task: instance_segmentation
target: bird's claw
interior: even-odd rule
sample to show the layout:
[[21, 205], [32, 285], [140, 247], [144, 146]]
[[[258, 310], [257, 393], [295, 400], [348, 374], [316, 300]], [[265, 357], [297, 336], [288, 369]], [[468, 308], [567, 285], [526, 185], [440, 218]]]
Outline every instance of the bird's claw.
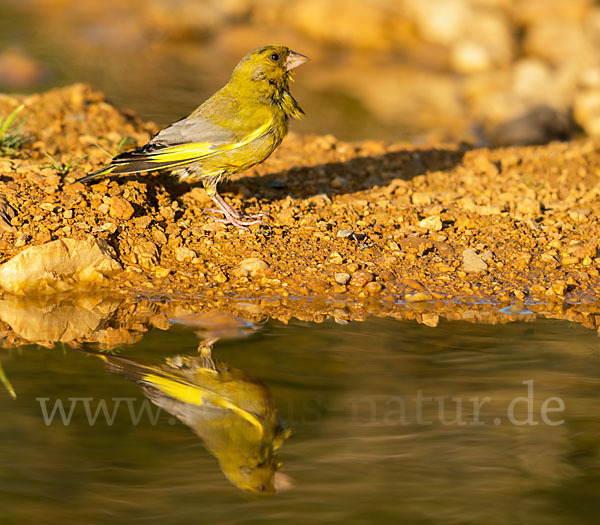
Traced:
[[236, 212], [234, 209], [233, 212], [229, 214], [223, 210], [219, 208], [208, 208], [201, 211], [201, 216], [208, 212], [215, 213], [219, 213], [225, 215], [226, 217], [230, 216], [240, 221], [249, 221], [259, 219], [263, 217], [270, 218], [270, 215], [261, 212], [257, 214], [247, 214]]
[[252, 225], [257, 224], [271, 228], [265, 221], [259, 220], [241, 220], [231, 217], [221, 218], [217, 218], [213, 217], [213, 221], [224, 224], [230, 224], [235, 226], [240, 229], [245, 230], [249, 230], [248, 226]]

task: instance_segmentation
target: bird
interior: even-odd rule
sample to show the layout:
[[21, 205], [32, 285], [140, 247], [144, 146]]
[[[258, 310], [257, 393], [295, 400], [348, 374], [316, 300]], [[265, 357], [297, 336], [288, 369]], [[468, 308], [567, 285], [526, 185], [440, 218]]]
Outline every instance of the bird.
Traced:
[[281, 143], [287, 133], [289, 118], [301, 119], [305, 114], [288, 89], [292, 71], [310, 59], [282, 45], [268, 45], [254, 50], [245, 55], [234, 69], [230, 79], [224, 86], [188, 115], [158, 132], [144, 146], [115, 156], [108, 165], [77, 180], [83, 182], [110, 175], [122, 175], [170, 169], [180, 180], [191, 184], [202, 182], [207, 194], [218, 207], [208, 210], [224, 215], [216, 221], [245, 229], [252, 224], [263, 223], [264, 214], [250, 215], [238, 212], [227, 203], [217, 191], [217, 184], [225, 178], [248, 169], [266, 160]]
[[176, 355], [166, 359], [159, 365], [145, 363], [137, 359], [108, 355], [82, 347], [81, 352], [103, 359], [106, 369], [139, 385], [145, 397], [153, 403], [182, 422], [201, 438], [205, 446], [217, 459], [223, 473], [233, 485], [243, 490], [262, 495], [273, 494], [293, 487], [293, 480], [280, 470], [279, 451], [292, 432], [279, 418], [270, 389], [246, 372], [214, 359], [211, 354], [211, 346], [201, 341], [198, 356]]

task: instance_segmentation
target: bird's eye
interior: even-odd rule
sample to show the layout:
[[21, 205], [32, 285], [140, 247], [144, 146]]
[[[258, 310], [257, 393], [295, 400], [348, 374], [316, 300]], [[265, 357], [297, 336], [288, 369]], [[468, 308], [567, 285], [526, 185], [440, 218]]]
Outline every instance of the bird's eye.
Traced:
[[278, 53], [274, 53], [270, 55], [270, 59], [274, 62], [277, 62], [279, 60], [280, 56]]

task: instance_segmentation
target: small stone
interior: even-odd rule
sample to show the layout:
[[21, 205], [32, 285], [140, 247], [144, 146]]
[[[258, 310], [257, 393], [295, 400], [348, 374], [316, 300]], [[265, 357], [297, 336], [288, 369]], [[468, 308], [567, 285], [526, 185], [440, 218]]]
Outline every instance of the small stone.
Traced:
[[152, 236], [156, 242], [160, 245], [164, 245], [166, 244], [168, 239], [167, 238], [164, 232], [158, 229], [153, 229], [152, 234]]
[[574, 101], [574, 116], [576, 121], [585, 131], [589, 135], [593, 137], [600, 137], [600, 88], [591, 90], [587, 90], [577, 94]]
[[338, 272], [340, 273], [336, 273], [334, 278], [336, 282], [337, 283], [341, 285], [346, 285], [350, 279], [351, 278], [350, 274], [342, 272]]
[[335, 176], [332, 180], [330, 184], [332, 188], [338, 189], [342, 188], [346, 186], [347, 182], [345, 178], [339, 176]]
[[555, 265], [557, 264], [557, 260], [556, 259], [552, 254], [548, 253], [545, 253], [541, 255], [540, 259], [544, 262], [550, 264]]
[[154, 272], [157, 278], [164, 278], [168, 276], [170, 274], [171, 270], [167, 268], [158, 266], [160, 267], [158, 267], [154, 268]]
[[432, 295], [425, 291], [418, 291], [414, 293], [408, 293], [404, 295], [405, 301], [409, 303], [429, 301], [433, 300]]
[[471, 248], [467, 248], [462, 252], [463, 260], [463, 270], [466, 272], [475, 272], [486, 271], [488, 268], [488, 266], [484, 260]]
[[69, 219], [73, 218], [73, 211], [72, 209], [68, 209], [63, 212], [63, 216], [65, 219]]
[[343, 261], [343, 259], [341, 255], [337, 252], [332, 252], [330, 255], [330, 262], [334, 263], [335, 264], [341, 264]]
[[425, 313], [421, 315], [421, 323], [427, 326], [432, 327], [437, 327], [439, 323], [440, 318], [438, 314], [430, 313]]
[[233, 277], [238, 278], [248, 277], [249, 273], [247, 270], [237, 267], [239, 268], [234, 268], [230, 273]]
[[31, 240], [31, 236], [25, 233], [21, 233], [15, 242], [14, 246], [18, 248], [22, 247], [26, 244]]
[[149, 227], [152, 221], [151, 217], [147, 216], [143, 216], [135, 219], [134, 218], [134, 223], [136, 228], [145, 230]]
[[468, 74], [485, 72], [491, 69], [493, 65], [493, 60], [491, 54], [486, 47], [477, 42], [466, 40], [457, 43], [452, 49], [451, 56], [452, 65], [455, 71]]
[[141, 266], [145, 268], [152, 268], [158, 263], [159, 253], [158, 247], [150, 241], [142, 241], [134, 246], [133, 252], [136, 257], [137, 263]]
[[434, 215], [425, 218], [418, 223], [419, 227], [426, 229], [430, 231], [438, 231], [442, 230], [443, 225], [441, 219], [439, 215]]
[[184, 247], [179, 247], [175, 249], [175, 257], [178, 262], [190, 262], [196, 258], [197, 256], [196, 252], [188, 248]]
[[269, 182], [269, 186], [272, 188], [277, 189], [283, 189], [287, 187], [287, 183], [285, 181], [279, 180], [276, 179]]
[[108, 232], [112, 234], [116, 232], [118, 228], [116, 224], [111, 222], [105, 222], [107, 223], [103, 223], [101, 226], [92, 229], [92, 232]]
[[561, 264], [564, 265], [570, 265], [577, 264], [581, 261], [578, 257], [570, 256], [566, 256], [562, 258]]
[[347, 238], [351, 237], [354, 233], [353, 230], [347, 229], [340, 229], [339, 231], [338, 229], [337, 236], [339, 238]]
[[175, 211], [172, 207], [168, 206], [161, 206], [159, 209], [159, 213], [165, 220], [170, 221], [174, 219], [175, 215]]
[[214, 281], [218, 283], [223, 283], [227, 282], [228, 278], [227, 275], [223, 272], [219, 272], [214, 275]]
[[521, 199], [517, 203], [516, 209], [517, 213], [520, 213], [526, 215], [539, 215], [541, 212], [541, 207], [539, 201], [526, 197]]
[[127, 220], [133, 216], [135, 210], [131, 204], [125, 199], [121, 197], [112, 197], [110, 200], [110, 217], [117, 218]]
[[378, 294], [382, 291], [383, 287], [380, 283], [374, 282], [370, 282], [366, 284], [365, 288], [370, 295], [376, 295]]
[[557, 280], [552, 283], [552, 290], [555, 294], [559, 296], [563, 296], [566, 292], [568, 287], [566, 282], [561, 280]]
[[359, 265], [356, 263], [351, 263], [347, 265], [346, 269], [348, 273], [352, 274], [358, 270], [359, 269]]
[[420, 192], [414, 192], [411, 197], [412, 204], [419, 206], [425, 206], [431, 204], [432, 200], [429, 194], [428, 193]]
[[368, 283], [374, 280], [374, 275], [366, 270], [358, 270], [352, 274], [351, 278], [349, 282], [349, 285], [358, 289], [362, 288]]
[[255, 258], [249, 258], [244, 260], [240, 262], [239, 267], [240, 268], [248, 272], [251, 276], [255, 276], [256, 274], [265, 270], [269, 268], [269, 265], [263, 260], [259, 258], [253, 257]]

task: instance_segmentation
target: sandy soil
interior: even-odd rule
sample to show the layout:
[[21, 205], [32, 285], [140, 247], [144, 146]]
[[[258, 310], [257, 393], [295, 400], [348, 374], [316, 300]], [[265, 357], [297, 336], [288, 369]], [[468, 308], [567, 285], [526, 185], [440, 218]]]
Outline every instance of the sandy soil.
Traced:
[[[221, 193], [236, 209], [268, 213], [270, 229], [257, 226], [245, 232], [213, 222], [203, 209], [211, 206], [202, 189], [181, 184], [167, 174], [108, 179], [89, 185], [72, 182], [110, 159], [95, 143], [114, 154], [122, 136], [133, 137], [128, 147], [143, 144], [156, 129], [153, 124], [140, 122], [131, 112], [117, 110], [87, 86], [76, 85], [39, 95], [0, 98], [0, 115], [24, 101], [28, 141], [15, 156], [0, 158], [0, 192], [4, 200], [5, 219], [0, 240], [0, 260], [4, 262], [28, 247], [63, 238], [104, 239], [113, 247], [124, 270], [110, 281], [112, 290], [131, 291], [132, 296], [202, 305], [204, 310], [228, 303], [260, 305], [260, 311], [283, 320], [294, 317], [319, 320], [331, 315], [339, 320], [363, 318], [367, 314], [411, 317], [435, 326], [439, 315], [469, 319], [490, 318], [481, 305], [495, 303], [494, 312], [510, 304], [516, 313], [522, 304], [545, 315], [574, 319], [592, 327], [600, 325], [597, 302], [600, 298], [598, 239], [600, 154], [592, 139], [537, 147], [474, 150], [467, 144], [424, 147], [376, 142], [343, 143], [330, 136], [302, 137], [291, 134], [270, 160], [220, 186]], [[53, 169], [45, 151], [60, 163], [78, 162], [72, 169]]]

